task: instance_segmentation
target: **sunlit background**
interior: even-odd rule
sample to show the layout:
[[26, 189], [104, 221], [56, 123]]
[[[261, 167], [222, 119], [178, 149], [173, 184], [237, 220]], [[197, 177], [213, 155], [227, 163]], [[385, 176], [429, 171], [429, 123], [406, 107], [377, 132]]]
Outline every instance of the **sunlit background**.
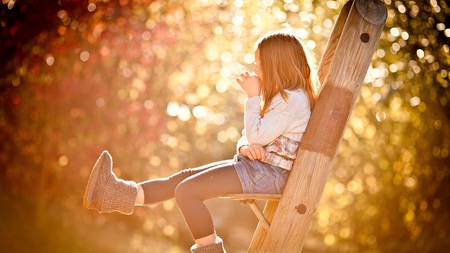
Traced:
[[[255, 40], [268, 31], [289, 26], [316, 56], [318, 64], [340, 10], [346, 1], [197, 0], [102, 0], [1, 0], [0, 14], [0, 252], [125, 252], [142, 253], [187, 252], [193, 242], [174, 201], [136, 209], [133, 215], [102, 214], [82, 208], [82, 198], [90, 170], [101, 150], [108, 149], [114, 158], [114, 172], [122, 178], [140, 181], [169, 175], [182, 169], [232, 157], [242, 128], [244, 93], [234, 80], [241, 71], [253, 69]], [[450, 88], [450, 9], [448, 1], [384, 0], [388, 10], [388, 19], [342, 142], [304, 248], [304, 252], [445, 252], [450, 246]], [[215, 220], [218, 234], [223, 237], [228, 252], [246, 252], [258, 221], [247, 206], [228, 200], [207, 201]]]

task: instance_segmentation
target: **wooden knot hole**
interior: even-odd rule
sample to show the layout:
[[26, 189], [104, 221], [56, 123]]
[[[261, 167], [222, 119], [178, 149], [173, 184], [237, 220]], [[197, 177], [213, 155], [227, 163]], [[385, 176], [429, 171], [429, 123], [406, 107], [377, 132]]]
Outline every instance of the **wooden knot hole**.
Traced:
[[301, 204], [297, 206], [296, 209], [299, 214], [303, 214], [306, 213], [307, 207], [303, 204]]
[[339, 119], [342, 115], [343, 114], [341, 110], [337, 109], [334, 109], [331, 113], [333, 118], [335, 119]]
[[367, 43], [370, 39], [370, 37], [367, 33], [363, 33], [362, 35], [361, 33], [360, 39], [363, 43]]

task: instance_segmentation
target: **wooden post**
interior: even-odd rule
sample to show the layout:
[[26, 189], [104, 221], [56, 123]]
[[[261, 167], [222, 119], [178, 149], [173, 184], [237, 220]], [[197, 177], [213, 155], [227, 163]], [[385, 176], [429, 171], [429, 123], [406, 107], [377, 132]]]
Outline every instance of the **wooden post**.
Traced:
[[298, 152], [298, 155], [279, 203], [275, 201], [268, 201], [263, 213], [271, 224], [267, 231], [260, 223], [256, 230], [248, 252], [265, 252], [269, 253], [278, 252], [288, 253], [293, 252], [301, 252], [314, 215], [319, 203], [346, 126], [352, 111], [386, 20], [387, 14], [386, 8], [380, 0], [350, 0], [343, 8], [336, 23], [319, 67], [319, 78], [323, 86]]

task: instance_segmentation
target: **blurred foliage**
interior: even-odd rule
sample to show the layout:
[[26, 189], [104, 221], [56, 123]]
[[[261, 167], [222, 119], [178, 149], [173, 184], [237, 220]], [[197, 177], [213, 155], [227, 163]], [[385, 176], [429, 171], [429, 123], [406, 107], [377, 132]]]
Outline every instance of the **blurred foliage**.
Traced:
[[[204, 0], [168, 1], [146, 0], [46, 0], [3, 0], [0, 10], [0, 206], [0, 252], [186, 252], [192, 241], [174, 202], [136, 209], [132, 216], [102, 215], [81, 208], [81, 201], [89, 172], [99, 153], [106, 148], [113, 154], [116, 172], [120, 177], [138, 181], [165, 176], [185, 168], [232, 157], [242, 124], [244, 94], [233, 80], [241, 71], [253, 69], [255, 40], [268, 31], [289, 25], [317, 56], [321, 56], [338, 14], [345, 1]], [[449, 83], [450, 61], [450, 8], [447, 1], [430, 1], [386, 0], [388, 19], [346, 132], [303, 252], [441, 252], [450, 246], [450, 174], [450, 94]], [[230, 252], [245, 252], [257, 222], [247, 207], [230, 201], [215, 200], [209, 202], [218, 230]]]

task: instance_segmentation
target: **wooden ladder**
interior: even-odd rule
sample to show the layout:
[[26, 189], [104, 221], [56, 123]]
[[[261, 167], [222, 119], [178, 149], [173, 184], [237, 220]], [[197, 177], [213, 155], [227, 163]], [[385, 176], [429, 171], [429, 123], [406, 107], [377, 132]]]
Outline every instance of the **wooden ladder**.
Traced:
[[232, 200], [237, 200], [244, 204], [248, 204], [258, 219], [260, 223], [264, 228], [264, 229], [269, 230], [270, 226], [270, 224], [267, 218], [266, 218], [261, 210], [255, 201], [258, 200], [273, 201], [278, 202], [281, 198], [282, 194], [226, 194], [220, 198], [228, 198]]
[[[286, 253], [296, 253], [301, 252], [314, 215], [319, 203], [338, 148], [369, 66], [387, 17], [387, 11], [385, 5], [379, 0], [350, 0], [343, 7], [336, 22], [319, 66], [319, 79], [322, 84], [322, 88], [308, 126], [303, 138], [294, 164], [282, 195], [264, 194], [229, 194], [222, 197], [248, 203], [259, 220], [258, 225], [253, 236], [248, 252], [267, 253], [281, 252]], [[254, 200], [266, 200], [264, 211], [260, 210]]]

